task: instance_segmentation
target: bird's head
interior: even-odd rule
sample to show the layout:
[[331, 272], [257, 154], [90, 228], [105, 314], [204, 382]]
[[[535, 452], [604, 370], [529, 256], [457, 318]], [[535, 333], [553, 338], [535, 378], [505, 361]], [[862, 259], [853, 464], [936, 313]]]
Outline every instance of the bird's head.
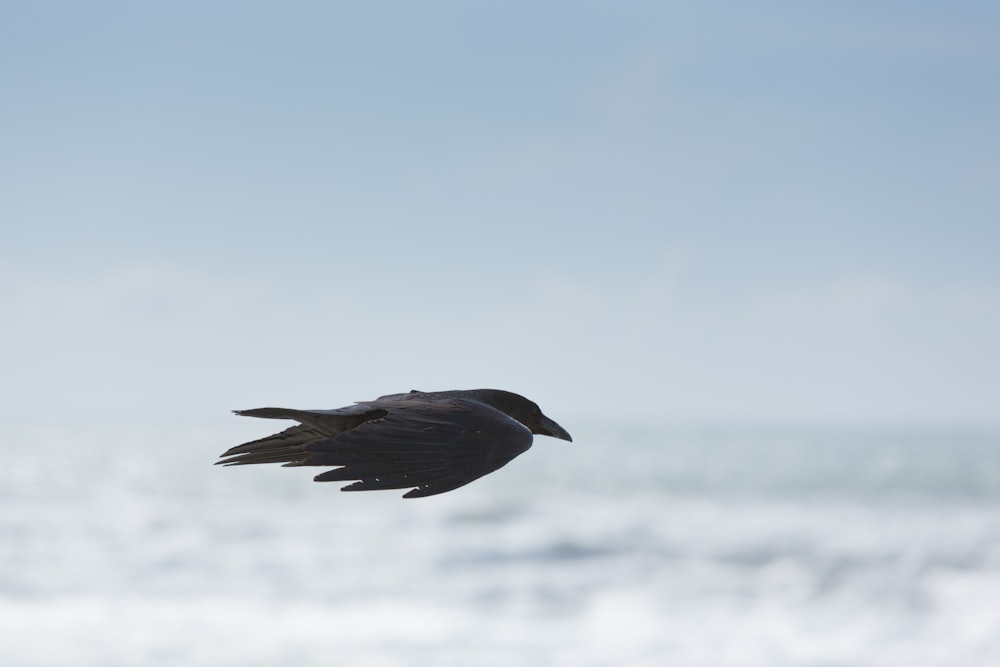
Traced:
[[484, 401], [512, 417], [525, 426], [534, 434], [545, 435], [572, 442], [572, 437], [567, 431], [554, 421], [543, 414], [538, 405], [526, 398], [514, 393], [500, 390], [484, 389], [477, 392]]

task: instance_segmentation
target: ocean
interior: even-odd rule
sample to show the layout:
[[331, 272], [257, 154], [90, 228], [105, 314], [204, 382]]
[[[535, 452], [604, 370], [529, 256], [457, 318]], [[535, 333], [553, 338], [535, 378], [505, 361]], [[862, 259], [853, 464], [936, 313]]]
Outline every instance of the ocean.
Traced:
[[400, 492], [340, 493], [338, 484], [312, 484], [310, 470], [272, 466], [214, 467], [216, 456], [233, 444], [265, 434], [273, 424], [244, 420], [184, 429], [168, 416], [157, 424], [22, 429], [0, 445], [0, 665], [98, 667], [475, 666], [882, 667], [996, 667], [1000, 662], [1000, 435], [946, 430], [697, 427], [647, 428], [567, 424], [575, 443], [538, 438], [533, 449], [490, 476], [443, 496], [403, 501]]

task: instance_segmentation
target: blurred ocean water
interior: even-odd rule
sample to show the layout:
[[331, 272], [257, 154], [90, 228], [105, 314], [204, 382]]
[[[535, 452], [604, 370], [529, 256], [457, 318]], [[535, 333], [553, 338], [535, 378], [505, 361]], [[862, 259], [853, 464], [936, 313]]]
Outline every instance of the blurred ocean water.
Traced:
[[311, 483], [311, 471], [270, 466], [226, 469], [211, 466], [219, 452], [272, 426], [241, 421], [239, 428], [160, 432], [151, 427], [70, 433], [41, 429], [16, 434], [0, 446], [0, 664], [22, 667], [65, 665], [104, 667], [337, 665], [738, 666], [994, 666], [1000, 663], [1000, 435], [833, 430], [572, 428], [574, 444], [539, 437], [533, 449], [493, 475], [442, 497], [403, 501], [396, 492], [340, 494], [337, 485]]

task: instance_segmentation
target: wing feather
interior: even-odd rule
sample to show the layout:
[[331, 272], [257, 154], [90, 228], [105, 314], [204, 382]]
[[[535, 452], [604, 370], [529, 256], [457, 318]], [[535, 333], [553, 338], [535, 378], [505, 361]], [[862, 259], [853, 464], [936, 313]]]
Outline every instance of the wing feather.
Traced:
[[354, 491], [409, 488], [406, 498], [429, 496], [458, 488], [501, 467], [531, 447], [532, 435], [529, 429], [503, 412], [477, 400], [450, 397], [428, 400], [428, 395], [416, 393], [393, 396], [339, 410], [307, 411], [267, 408], [240, 412], [252, 416], [296, 419], [302, 423], [274, 435], [237, 446], [227, 451], [219, 463], [230, 465], [282, 462], [287, 466], [337, 466], [314, 477], [315, 481], [354, 481], [341, 490]]
[[475, 401], [452, 399], [428, 404], [401, 405], [389, 411], [384, 418], [365, 423], [332, 439], [313, 443], [306, 448], [317, 453], [304, 461], [304, 465], [338, 465], [342, 467], [315, 476], [316, 481], [357, 481], [342, 488], [343, 491], [355, 491], [412, 488], [406, 497], [431, 495], [462, 486], [501, 467], [530, 447], [533, 438], [527, 428], [500, 411]]

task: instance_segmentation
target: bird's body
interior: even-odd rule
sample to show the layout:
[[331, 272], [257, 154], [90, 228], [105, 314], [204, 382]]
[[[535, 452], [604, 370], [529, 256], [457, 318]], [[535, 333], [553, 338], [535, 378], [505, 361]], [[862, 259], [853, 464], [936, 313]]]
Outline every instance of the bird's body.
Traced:
[[280, 419], [292, 419], [301, 423], [276, 434], [229, 449], [218, 464], [229, 465], [281, 463], [285, 466], [337, 466], [314, 477], [315, 481], [355, 481], [341, 489], [347, 491], [412, 488], [404, 497], [423, 497], [453, 490], [500, 468], [532, 446], [533, 432], [571, 441], [570, 435], [556, 423], [543, 415], [536, 404], [514, 393], [492, 389], [397, 393], [335, 410], [301, 410], [269, 407], [235, 412], [240, 415]]

